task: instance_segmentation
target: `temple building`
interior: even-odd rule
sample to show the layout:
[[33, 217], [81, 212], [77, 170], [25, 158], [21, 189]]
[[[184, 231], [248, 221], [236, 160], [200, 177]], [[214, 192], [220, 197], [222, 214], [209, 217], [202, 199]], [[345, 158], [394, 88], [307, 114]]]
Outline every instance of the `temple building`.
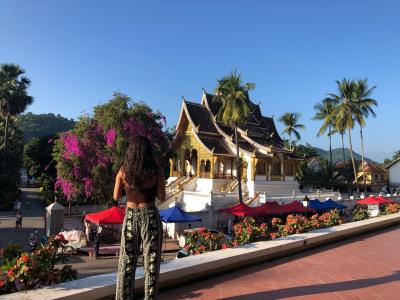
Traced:
[[[215, 96], [204, 92], [200, 103], [195, 103], [183, 100], [182, 106], [178, 123], [176, 127], [176, 134], [173, 146], [177, 154], [176, 158], [170, 161], [170, 182], [182, 182], [181, 189], [209, 193], [233, 192], [237, 185], [236, 162], [236, 149], [233, 129], [224, 125], [217, 118], [221, 103], [215, 100]], [[285, 194], [298, 192], [298, 185], [295, 180], [296, 166], [301, 160], [284, 147], [283, 142], [276, 129], [273, 118], [262, 115], [259, 105], [249, 101], [250, 113], [245, 121], [238, 128], [239, 153], [243, 163], [242, 168], [243, 190], [248, 197], [253, 197], [257, 194]], [[189, 187], [185, 188], [184, 183]]]

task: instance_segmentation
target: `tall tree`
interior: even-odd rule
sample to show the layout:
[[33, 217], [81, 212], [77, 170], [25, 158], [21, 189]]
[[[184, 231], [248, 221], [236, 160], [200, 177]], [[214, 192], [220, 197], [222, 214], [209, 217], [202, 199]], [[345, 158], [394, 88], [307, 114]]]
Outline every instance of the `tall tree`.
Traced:
[[332, 135], [339, 133], [341, 136], [341, 142], [342, 154], [342, 158], [343, 162], [346, 161], [345, 151], [344, 142], [344, 136], [346, 129], [344, 128], [338, 128], [333, 124], [334, 125], [332, 131]]
[[4, 149], [7, 149], [9, 118], [20, 113], [24, 112], [28, 105], [29, 105], [33, 102], [33, 98], [29, 96], [27, 90], [30, 84], [30, 80], [24, 76], [25, 72], [19, 65], [11, 64], [2, 64], [0, 67], [0, 114], [5, 118], [4, 141]]
[[241, 182], [241, 175], [242, 170], [239, 152], [238, 135], [238, 125], [244, 123], [251, 109], [250, 107], [249, 100], [248, 91], [254, 89], [255, 85], [252, 83], [243, 83], [241, 79], [241, 74], [237, 74], [236, 70], [229, 75], [228, 75], [218, 80], [216, 90], [215, 88], [216, 100], [222, 102], [222, 104], [217, 117], [224, 124], [234, 129], [236, 150], [236, 164], [238, 184], [239, 200], [241, 204], [243, 202]]
[[354, 175], [357, 191], [359, 191], [359, 187], [357, 179], [356, 169], [354, 157], [353, 150], [351, 135], [351, 131], [354, 127], [356, 122], [360, 119], [362, 112], [355, 98], [356, 90], [356, 84], [353, 80], [343, 79], [340, 81], [336, 81], [338, 92], [338, 94], [329, 94], [331, 98], [338, 100], [340, 104], [335, 108], [327, 118], [323, 125], [320, 129], [328, 128], [332, 121], [336, 129], [341, 128], [347, 130], [349, 142], [350, 152]]
[[289, 137], [289, 145], [290, 150], [293, 150], [292, 136], [293, 134], [296, 139], [296, 141], [300, 140], [301, 138], [300, 134], [298, 130], [300, 129], [304, 129], [306, 127], [302, 124], [299, 124], [298, 121], [301, 115], [297, 113], [293, 113], [287, 112], [279, 118], [279, 121], [283, 123], [285, 125], [285, 129], [282, 132], [282, 134], [287, 134]]
[[[331, 113], [337, 104], [338, 103], [337, 99], [329, 98], [325, 98], [321, 103], [317, 103], [314, 107], [315, 112], [316, 110], [315, 116], [311, 119], [321, 121], [325, 121], [327, 118]], [[333, 122], [331, 121], [327, 128], [328, 130], [329, 143], [330, 161], [330, 167], [332, 170], [332, 144], [333, 126]], [[317, 135], [317, 136], [321, 136], [322, 135], [326, 132], [326, 128], [322, 131], [323, 127], [321, 127]]]
[[364, 145], [363, 128], [365, 127], [366, 123], [365, 119], [370, 116], [376, 117], [376, 113], [374, 111], [372, 107], [378, 104], [376, 100], [371, 98], [370, 97], [372, 93], [376, 86], [368, 87], [368, 83], [367, 79], [365, 79], [356, 81], [355, 96], [355, 100], [358, 106], [361, 111], [361, 114], [357, 116], [356, 120], [360, 127], [361, 149], [363, 178], [364, 192], [366, 192], [366, 181], [364, 165]]

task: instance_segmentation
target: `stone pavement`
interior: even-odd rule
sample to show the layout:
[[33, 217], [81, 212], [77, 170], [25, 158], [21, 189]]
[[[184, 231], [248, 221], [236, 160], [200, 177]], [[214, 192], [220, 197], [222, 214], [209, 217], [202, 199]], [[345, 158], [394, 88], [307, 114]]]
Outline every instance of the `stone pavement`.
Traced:
[[302, 253], [264, 263], [170, 290], [159, 293], [159, 299], [163, 300], [182, 299], [247, 299], [321, 299], [367, 299], [400, 299], [400, 226], [394, 227], [318, 248]]

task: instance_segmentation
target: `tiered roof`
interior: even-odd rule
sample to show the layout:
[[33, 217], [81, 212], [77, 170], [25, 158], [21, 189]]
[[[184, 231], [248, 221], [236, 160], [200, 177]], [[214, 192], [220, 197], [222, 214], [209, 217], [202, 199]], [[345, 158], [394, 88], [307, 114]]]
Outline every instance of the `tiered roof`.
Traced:
[[[177, 139], [180, 125], [186, 118], [192, 125], [194, 134], [200, 143], [207, 149], [215, 154], [230, 156], [234, 156], [234, 132], [231, 128], [222, 124], [217, 118], [221, 103], [215, 100], [216, 96], [204, 92], [201, 104], [183, 100], [181, 115], [177, 125]], [[239, 146], [241, 151], [254, 154], [258, 157], [267, 156], [271, 156], [273, 152], [282, 152], [290, 154], [291, 152], [284, 148], [282, 139], [276, 129], [273, 118], [263, 116], [261, 112], [260, 107], [249, 100], [249, 104], [251, 111], [247, 117], [245, 123], [241, 124], [238, 129]]]

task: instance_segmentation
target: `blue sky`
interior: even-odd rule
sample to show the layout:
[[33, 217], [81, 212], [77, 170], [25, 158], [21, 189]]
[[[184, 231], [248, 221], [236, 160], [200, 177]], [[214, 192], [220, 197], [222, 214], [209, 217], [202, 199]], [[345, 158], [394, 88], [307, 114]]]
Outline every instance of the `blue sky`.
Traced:
[[[327, 138], [315, 138], [320, 123], [310, 120], [313, 114], [313, 105], [325, 97], [325, 93], [335, 92], [335, 80], [343, 78], [368, 78], [371, 84], [378, 86], [373, 96], [379, 101], [376, 119], [369, 119], [365, 132], [367, 156], [381, 160], [400, 148], [398, 122], [400, 116], [398, 100], [400, 81], [400, 2], [359, 0], [345, 1], [298, 0], [288, 1], [120, 1], [36, 1], [2, 0], [0, 4], [0, 63], [13, 62], [24, 67], [32, 81], [31, 93], [36, 100], [29, 110], [35, 113], [53, 112], [72, 118], [91, 111], [92, 107], [109, 99], [114, 91], [126, 93], [136, 100], [146, 101], [153, 109], [158, 109], [166, 115], [168, 124], [173, 127], [178, 119], [182, 95], [193, 101], [200, 101], [202, 87], [211, 92], [215, 86], [216, 79], [236, 68], [241, 72], [245, 81], [256, 83], [256, 88], [251, 94], [253, 102], [260, 102], [263, 113], [277, 117], [288, 111], [301, 113], [306, 129], [302, 135], [302, 141], [327, 149]], [[360, 149], [358, 135], [354, 133], [355, 151]], [[339, 136], [334, 139], [334, 146], [340, 146]], [[282, 126], [277, 124], [281, 132]]]

